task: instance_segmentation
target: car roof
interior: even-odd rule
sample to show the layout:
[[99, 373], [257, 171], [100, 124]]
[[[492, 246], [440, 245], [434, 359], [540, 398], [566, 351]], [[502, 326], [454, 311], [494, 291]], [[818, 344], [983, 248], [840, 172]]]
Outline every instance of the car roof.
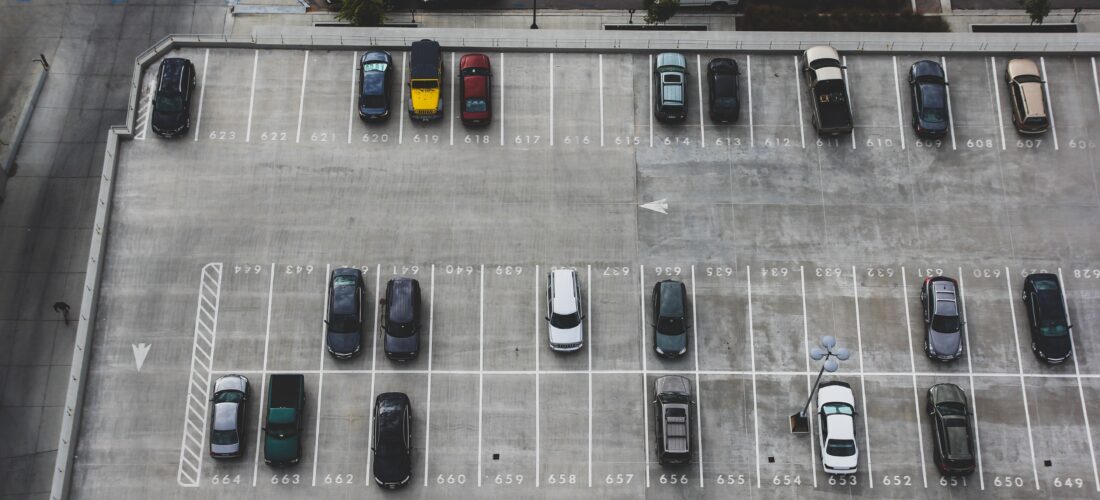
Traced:
[[825, 45], [820, 46], [815, 46], [807, 49], [804, 54], [807, 62], [825, 58], [826, 59], [834, 59], [838, 61], [841, 60], [839, 55], [835, 48]]
[[551, 271], [553, 282], [553, 291], [554, 295], [551, 299], [554, 312], [558, 314], [572, 314], [577, 312], [578, 304], [578, 300], [574, 293], [575, 289], [573, 285], [576, 275], [575, 271], [568, 269], [556, 269]]
[[411, 63], [410, 71], [412, 79], [423, 78], [437, 78], [441, 75], [438, 75], [441, 52], [439, 43], [432, 40], [425, 39], [411, 43]]
[[356, 314], [359, 306], [356, 293], [357, 287], [353, 286], [342, 285], [333, 287], [331, 311], [336, 314], [343, 315], [347, 315]]
[[1043, 93], [1042, 84], [1037, 82], [1027, 82], [1019, 84], [1021, 89], [1027, 109], [1025, 110], [1028, 117], [1042, 117], [1046, 116], [1045, 106], [1043, 106]]
[[658, 315], [664, 317], [680, 317], [684, 316], [684, 286], [682, 282], [671, 280], [666, 280], [659, 283], [660, 289], [660, 301]]
[[464, 93], [467, 98], [474, 97], [481, 97], [483, 98], [487, 96], [487, 88], [488, 78], [484, 75], [469, 75], [463, 77]]
[[388, 303], [388, 319], [393, 322], [400, 323], [407, 323], [414, 320], [415, 309], [413, 301], [416, 290], [416, 283], [414, 279], [401, 277], [392, 279], [389, 284]]
[[854, 439], [854, 417], [844, 414], [834, 414], [826, 417], [828, 429], [828, 439]]
[[239, 407], [238, 403], [225, 402], [216, 404], [214, 411], [214, 419], [213, 428], [216, 430], [232, 430], [236, 429], [236, 420]]
[[683, 104], [683, 87], [682, 83], [663, 83], [661, 87], [662, 91], [662, 101], [668, 103]]
[[656, 67], [666, 66], [671, 65], [686, 68], [686, 59], [682, 54], [669, 52], [658, 54], [656, 60]]

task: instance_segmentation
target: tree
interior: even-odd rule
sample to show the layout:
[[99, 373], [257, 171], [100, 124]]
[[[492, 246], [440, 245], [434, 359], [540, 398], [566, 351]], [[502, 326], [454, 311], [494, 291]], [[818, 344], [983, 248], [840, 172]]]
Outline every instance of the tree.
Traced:
[[380, 26], [385, 19], [385, 9], [383, 0], [344, 0], [336, 17], [339, 20], [346, 21], [355, 26]]
[[1031, 24], [1042, 24], [1043, 20], [1051, 11], [1051, 0], [1023, 0], [1023, 5], [1025, 10], [1029, 15], [1031, 20]]
[[666, 21], [674, 15], [679, 6], [679, 0], [645, 0], [644, 5], [646, 9], [646, 14], [643, 20], [648, 24], [652, 24]]

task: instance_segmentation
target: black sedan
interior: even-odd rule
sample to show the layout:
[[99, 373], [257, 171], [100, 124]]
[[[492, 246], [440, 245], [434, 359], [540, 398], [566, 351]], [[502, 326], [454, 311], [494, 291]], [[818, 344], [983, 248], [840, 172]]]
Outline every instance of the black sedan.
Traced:
[[1072, 345], [1070, 337], [1070, 325], [1064, 305], [1063, 293], [1057, 275], [1046, 273], [1029, 274], [1024, 280], [1022, 297], [1027, 313], [1032, 340], [1032, 350], [1043, 361], [1053, 364], [1064, 362], [1072, 353]]
[[944, 137], [949, 130], [949, 119], [946, 76], [940, 63], [928, 60], [921, 60], [912, 65], [909, 72], [909, 84], [911, 88], [911, 100], [913, 116], [912, 123], [918, 137], [932, 139]]
[[339, 268], [332, 271], [330, 278], [328, 316], [326, 320], [326, 345], [329, 352], [338, 359], [347, 359], [359, 352], [362, 342], [363, 299], [365, 291], [361, 270], [352, 268]]
[[941, 472], [946, 475], [964, 475], [971, 474], [975, 468], [972, 424], [966, 396], [962, 389], [956, 385], [948, 383], [933, 385], [927, 392], [926, 411], [930, 415], [934, 453], [933, 454], [934, 461]]
[[360, 118], [365, 121], [373, 121], [387, 118], [390, 113], [390, 98], [392, 93], [393, 65], [392, 57], [386, 51], [368, 50], [361, 56], [359, 65], [360, 89], [358, 104], [358, 110]]
[[395, 489], [405, 486], [410, 481], [412, 468], [411, 423], [411, 405], [407, 394], [397, 392], [381, 393], [376, 398], [374, 412], [373, 474], [376, 482], [381, 486], [388, 489]]
[[708, 63], [707, 74], [709, 93], [709, 115], [713, 121], [725, 123], [738, 121], [740, 107], [739, 96], [739, 67], [735, 60], [727, 58], [715, 58]]
[[921, 289], [921, 297], [925, 327], [925, 352], [930, 358], [940, 361], [951, 361], [956, 359], [962, 354], [963, 348], [962, 338], [963, 336], [958, 284], [954, 279], [942, 276], [926, 278]]

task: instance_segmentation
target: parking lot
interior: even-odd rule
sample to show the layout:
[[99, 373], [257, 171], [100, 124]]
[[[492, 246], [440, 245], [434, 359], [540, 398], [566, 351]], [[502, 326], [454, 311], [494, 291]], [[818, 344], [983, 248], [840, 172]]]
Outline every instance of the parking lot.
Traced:
[[[817, 138], [794, 53], [687, 53], [689, 117], [682, 125], [652, 120], [652, 54], [492, 52], [494, 122], [481, 129], [465, 128], [454, 112], [453, 67], [462, 53], [445, 52], [444, 120], [412, 123], [400, 105], [386, 123], [366, 125], [355, 114], [357, 51], [179, 49], [199, 70], [191, 135], [162, 141], [139, 118], [136, 139], [123, 147], [74, 482], [74, 497], [267, 498], [383, 496], [369, 476], [371, 401], [380, 392], [405, 391], [413, 404], [414, 478], [400, 494], [420, 498], [558, 498], [564, 495], [613, 498], [850, 497], [984, 498], [1093, 497], [1100, 495], [1095, 443], [1100, 383], [1100, 192], [1096, 182], [1100, 91], [1094, 58], [1035, 54], [1048, 82], [1053, 130], [1035, 138], [1015, 133], [1002, 78], [1006, 55], [846, 54], [855, 130], [851, 137]], [[354, 266], [365, 271], [370, 318], [385, 280], [404, 275], [421, 281], [427, 316], [422, 356], [406, 364], [391, 363], [370, 341], [352, 361], [336, 361], [324, 351], [325, 286], [331, 268]], [[822, 472], [816, 434], [792, 435], [786, 419], [802, 405], [819, 366], [806, 354], [822, 335], [833, 335], [854, 353], [831, 378], [850, 382], [856, 395], [859, 474], [830, 477]], [[955, 382], [970, 395], [978, 432], [978, 471], [965, 479], [942, 478], [933, 463], [924, 391], [938, 382]], [[303, 462], [285, 470], [265, 466], [258, 450], [266, 374], [303, 373], [308, 384]], [[1024, 275], [1041, 270], [1062, 275], [1077, 353], [1064, 365], [1046, 366], [1033, 357], [1020, 289]], [[652, 381], [664, 374], [685, 374], [696, 392], [695, 456], [688, 466], [662, 467], [654, 455]], [[936, 274], [961, 280], [967, 355], [948, 365], [924, 356], [919, 283]], [[242, 373], [252, 381], [245, 458], [215, 462], [207, 456], [207, 397], [214, 377]], [[546, 273], [559, 266], [578, 270], [589, 332], [583, 351], [565, 356], [548, 350], [545, 319]], [[924, 58], [939, 60], [948, 72], [953, 128], [943, 141], [918, 141], [911, 128], [907, 68]], [[651, 292], [654, 282], [681, 279], [689, 290], [691, 344], [682, 359], [659, 359], [653, 349]], [[714, 125], [707, 117], [703, 76], [710, 57], [733, 57], [742, 69], [742, 114], [736, 125]], [[135, 372], [133, 352], [139, 342], [151, 345], [144, 367]], [[151, 66], [139, 102], [147, 107], [155, 71]], [[659, 200], [667, 213], [638, 207]], [[402, 68], [407, 53], [390, 51]]]

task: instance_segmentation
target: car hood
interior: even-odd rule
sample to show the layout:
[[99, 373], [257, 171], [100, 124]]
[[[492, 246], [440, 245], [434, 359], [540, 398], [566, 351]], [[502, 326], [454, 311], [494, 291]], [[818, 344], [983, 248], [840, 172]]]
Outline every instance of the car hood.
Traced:
[[328, 332], [326, 335], [327, 342], [330, 349], [338, 353], [349, 353], [355, 351], [357, 347], [361, 344], [361, 333], [356, 332], [348, 333]]
[[557, 344], [578, 343], [583, 341], [583, 329], [582, 325], [577, 325], [579, 326], [567, 329], [556, 328], [551, 326], [549, 329], [549, 338], [550, 342]]
[[959, 333], [944, 333], [929, 329], [929, 341], [934, 354], [943, 356], [948, 355], [954, 355], [960, 351], [962, 335]]
[[152, 114], [152, 120], [151, 125], [161, 128], [174, 128], [182, 126], [186, 123], [187, 115], [187, 111], [173, 112], [164, 112], [154, 110]]
[[400, 483], [408, 479], [410, 475], [411, 465], [411, 461], [409, 456], [402, 454], [386, 456], [377, 455], [373, 464], [373, 472], [376, 480], [389, 484]]
[[660, 333], [655, 333], [655, 339], [656, 347], [665, 354], [678, 354], [686, 348], [687, 342], [687, 334], [672, 335], [668, 335]]
[[441, 94], [438, 88], [430, 89], [410, 88], [410, 93], [411, 103], [414, 110], [435, 110], [440, 104], [440, 100]]
[[386, 334], [384, 342], [386, 352], [393, 353], [412, 353], [418, 351], [419, 341], [418, 343], [419, 338], [417, 334], [407, 337], [397, 337]]
[[235, 454], [240, 452], [240, 446], [239, 442], [234, 444], [221, 445], [215, 444], [211, 444], [211, 453], [218, 454]]
[[1045, 336], [1041, 335], [1037, 336], [1035, 341], [1037, 348], [1045, 354], [1047, 358], [1051, 358], [1058, 359], [1063, 358], [1069, 355], [1071, 350], [1070, 338], [1068, 334], [1063, 336], [1053, 337]]

